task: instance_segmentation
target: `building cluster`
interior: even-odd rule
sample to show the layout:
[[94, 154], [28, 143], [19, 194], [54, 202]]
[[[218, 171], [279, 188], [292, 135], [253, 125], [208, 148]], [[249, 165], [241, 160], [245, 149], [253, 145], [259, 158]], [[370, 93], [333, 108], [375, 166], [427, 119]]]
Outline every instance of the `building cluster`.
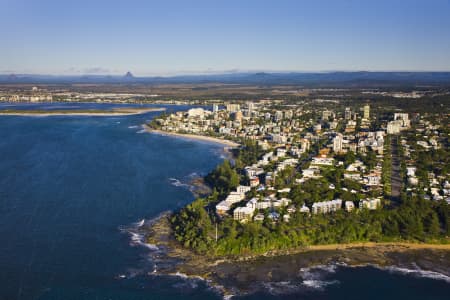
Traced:
[[[411, 128], [411, 121], [407, 113], [395, 113], [391, 119], [386, 121], [376, 130], [371, 129], [372, 121], [370, 106], [366, 104], [359, 108], [347, 107], [340, 111], [325, 109], [319, 113], [297, 106], [283, 105], [264, 102], [255, 103], [249, 102], [245, 104], [228, 103], [224, 107], [214, 103], [211, 111], [201, 107], [191, 109], [186, 112], [177, 112], [155, 120], [156, 127], [164, 131], [204, 135], [234, 140], [254, 140], [265, 152], [256, 163], [243, 168], [247, 181], [215, 206], [217, 214], [224, 217], [230, 216], [239, 221], [261, 221], [265, 219], [289, 221], [292, 213], [298, 212], [312, 214], [331, 213], [343, 209], [349, 212], [358, 209], [378, 209], [382, 204], [383, 185], [382, 181], [383, 173], [382, 163], [384, 154], [386, 134], [397, 134]], [[354, 189], [337, 186], [333, 181], [327, 187], [340, 193], [346, 192], [357, 196], [356, 201], [344, 201], [340, 199], [316, 202], [309, 206], [303, 204], [298, 207], [288, 198], [292, 185], [302, 184], [314, 178], [320, 178], [325, 174], [343, 166], [342, 179], [355, 182], [363, 188]], [[359, 158], [345, 165], [341, 158], [350, 152], [365, 157], [370, 154], [373, 161], [368, 165]], [[282, 180], [277, 180], [288, 167], [296, 174], [291, 184], [279, 187]], [[432, 137], [417, 144], [426, 149], [440, 147], [436, 138]], [[408, 169], [411, 184], [417, 180], [412, 167]], [[439, 195], [445, 192], [439, 191]]]
[[[172, 114], [168, 117], [155, 120], [159, 125], [161, 130], [184, 133], [205, 134], [217, 136], [221, 136], [231, 139], [237, 139], [242, 138], [260, 141], [262, 145], [267, 145], [267, 143], [282, 144], [294, 141], [303, 130], [306, 123], [297, 118], [306, 113], [300, 109], [277, 110], [259, 106], [252, 102], [248, 102], [244, 108], [239, 104], [227, 104], [225, 108], [220, 107], [216, 104], [213, 106], [212, 111], [201, 108], [195, 108], [191, 109], [186, 112], [179, 112]], [[305, 141], [298, 141], [300, 146], [299, 151], [306, 151], [307, 146]]]
[[401, 159], [405, 162], [406, 170], [405, 174], [406, 180], [406, 192], [414, 195], [423, 194], [425, 199], [437, 201], [444, 200], [450, 204], [450, 174], [440, 174], [435, 172], [428, 164], [442, 164], [446, 157], [442, 157], [443, 161], [431, 159], [425, 164], [421, 159], [423, 154], [429, 154], [430, 152], [442, 149], [442, 145], [446, 143], [447, 137], [441, 126], [441, 120], [426, 120], [420, 116], [416, 116], [417, 121], [408, 134], [402, 135], [400, 142], [401, 150]]
[[342, 200], [340, 199], [336, 199], [329, 201], [325, 201], [313, 203], [312, 207], [312, 211], [314, 214], [325, 213], [336, 212], [336, 211], [341, 209], [342, 207]]
[[41, 90], [37, 87], [32, 87], [31, 91], [13, 92], [0, 92], [0, 101], [5, 102], [52, 102], [53, 100], [53, 96], [50, 92], [43, 90]]
[[[235, 220], [246, 222], [251, 220], [262, 221], [266, 218], [274, 221], [282, 220], [288, 222], [294, 212], [313, 214], [322, 214], [335, 212], [343, 208], [349, 212], [355, 209], [354, 201], [343, 201], [339, 199], [314, 203], [309, 207], [304, 204], [300, 207], [296, 207], [289, 198], [283, 197], [283, 195], [289, 195], [291, 188], [287, 187], [276, 190], [274, 186], [275, 178], [280, 177], [279, 173], [289, 167], [297, 171], [300, 161], [297, 152], [288, 147], [274, 148], [266, 153], [254, 164], [244, 168], [245, 174], [249, 181], [249, 186], [239, 186], [236, 191], [231, 192], [226, 199], [216, 205], [216, 211], [218, 215], [225, 216], [232, 215]], [[300, 184], [311, 178], [319, 178], [322, 169], [339, 166], [341, 162], [337, 162], [333, 157], [321, 156], [312, 156], [304, 161], [310, 166], [298, 172], [303, 177], [295, 179], [295, 184]], [[358, 160], [348, 166], [346, 170], [358, 175], [358, 178], [350, 178], [358, 181], [368, 189], [381, 186], [381, 166], [377, 165], [373, 170], [368, 170], [361, 161]], [[371, 199], [365, 198], [360, 200], [358, 208], [363, 209], [375, 209], [381, 206], [381, 198]], [[250, 197], [246, 197], [246, 193], [250, 192], [253, 188], [257, 192]], [[330, 184], [329, 189], [335, 189], [334, 184]], [[352, 189], [351, 193], [361, 193]], [[347, 178], [348, 173], [344, 173], [344, 179]], [[347, 191], [345, 187], [341, 189]]]
[[337, 133], [335, 137], [332, 140], [332, 149], [334, 153], [340, 154], [345, 153], [349, 151], [356, 153], [365, 153], [369, 150], [374, 151], [381, 155], [383, 154], [384, 144], [384, 137], [386, 133], [381, 130], [372, 132], [370, 131], [359, 132], [356, 134], [347, 134]]
[[368, 187], [376, 187], [376, 188], [381, 186], [382, 168], [380, 160], [372, 169], [367, 169], [367, 167], [361, 160], [356, 160], [356, 161], [348, 165], [345, 169], [344, 175], [344, 179], [347, 179], [355, 181]]
[[407, 113], [394, 113], [394, 120], [390, 121], [387, 125], [387, 129], [386, 129], [388, 134], [399, 134], [401, 131], [409, 129], [411, 124]]
[[427, 94], [431, 94], [431, 91], [421, 91], [401, 92], [397, 91], [397, 92], [377, 91], [365, 91], [361, 93], [363, 94], [380, 95], [382, 96], [398, 98], [402, 98], [407, 99], [405, 98], [417, 99], [422, 97]]
[[[105, 93], [81, 92], [77, 92], [62, 90], [47, 90], [36, 86], [31, 88], [31, 90], [10, 91], [0, 91], [0, 101], [5, 102], [51, 102], [55, 101], [66, 102], [87, 102], [110, 103], [136, 103], [141, 104], [145, 101], [159, 96], [160, 95], [127, 93]], [[171, 104], [189, 104], [185, 101], [170, 101]], [[167, 101], [162, 103], [167, 105]], [[153, 101], [153, 103], [157, 103], [157, 101]]]

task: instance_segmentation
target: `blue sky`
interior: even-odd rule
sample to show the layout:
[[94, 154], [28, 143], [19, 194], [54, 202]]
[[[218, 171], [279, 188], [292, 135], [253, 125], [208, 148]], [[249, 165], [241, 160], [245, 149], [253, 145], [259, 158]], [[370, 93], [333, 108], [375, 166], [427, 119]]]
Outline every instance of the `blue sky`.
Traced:
[[83, 74], [91, 73], [112, 74], [122, 74], [129, 70], [136, 75], [169, 75], [187, 73], [207, 73], [237, 71], [286, 71], [379, 70], [450, 71], [450, 0], [371, 0], [327, 0], [293, 1], [211, 0], [207, 1], [185, 0], [144, 1], [134, 0], [109, 1], [83, 0], [72, 1], [56, 0], [0, 0], [0, 73]]

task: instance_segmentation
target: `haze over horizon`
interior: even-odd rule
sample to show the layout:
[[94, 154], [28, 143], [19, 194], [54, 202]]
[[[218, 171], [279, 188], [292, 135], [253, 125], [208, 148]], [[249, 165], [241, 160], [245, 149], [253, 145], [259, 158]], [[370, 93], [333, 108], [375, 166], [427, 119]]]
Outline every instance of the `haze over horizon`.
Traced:
[[3, 42], [0, 51], [0, 73], [68, 75], [98, 74], [107, 75], [122, 75], [130, 71], [136, 76], [166, 76], [186, 74], [211, 74], [237, 72], [315, 72], [338, 71], [450, 71], [450, 1], [438, 0], [432, 2], [423, 0], [403, 1], [347, 1], [338, 3], [328, 0], [310, 1], [244, 1], [213, 2], [201, 0], [188, 3], [184, 1], [91, 1], [83, 0], [70, 3], [53, 0], [34, 1], [18, 0], [0, 0], [0, 30]]

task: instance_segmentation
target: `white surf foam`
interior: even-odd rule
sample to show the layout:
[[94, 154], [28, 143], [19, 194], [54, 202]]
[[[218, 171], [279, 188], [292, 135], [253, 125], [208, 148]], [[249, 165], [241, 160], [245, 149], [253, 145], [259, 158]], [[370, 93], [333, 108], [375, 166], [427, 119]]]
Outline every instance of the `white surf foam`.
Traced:
[[326, 280], [326, 277], [336, 272], [337, 265], [333, 264], [329, 264], [327, 265], [319, 265], [306, 268], [301, 268], [299, 271], [299, 276], [304, 280], [300, 283], [304, 286], [310, 288], [322, 290], [326, 287], [330, 285], [338, 284], [340, 282], [337, 280]]
[[279, 296], [277, 295], [291, 294], [296, 292], [300, 290], [300, 287], [298, 283], [294, 283], [290, 281], [281, 281], [279, 282], [265, 282], [264, 281], [263, 286], [267, 291], [269, 293], [272, 295]]
[[190, 279], [195, 280], [206, 281], [203, 277], [196, 275], [188, 275], [184, 273], [177, 271], [177, 272], [169, 274], [169, 276], [173, 276], [178, 277], [184, 279]]
[[326, 281], [320, 280], [304, 280], [302, 283], [302, 285], [306, 286], [306, 287], [315, 289], [322, 290], [326, 287], [330, 285], [339, 284], [339, 281], [337, 280]]
[[145, 219], [143, 219], [133, 224], [137, 227], [142, 227], [144, 225], [145, 221]]
[[331, 265], [319, 265], [306, 268], [301, 268], [299, 271], [299, 276], [303, 278], [305, 280], [310, 280], [322, 278], [328, 274], [335, 273], [336, 271], [337, 266], [333, 264], [329, 264]]
[[192, 179], [193, 178], [197, 178], [202, 176], [200, 174], [196, 172], [194, 172], [190, 173], [187, 177]]
[[450, 276], [437, 272], [433, 271], [429, 271], [421, 269], [417, 266], [413, 269], [406, 268], [402, 267], [391, 266], [387, 267], [376, 267], [382, 270], [385, 270], [391, 273], [407, 275], [419, 277], [445, 281], [449, 283], [450, 283]]
[[183, 273], [177, 271], [176, 273], [171, 274], [171, 275], [185, 279], [189, 278], [189, 276]]
[[145, 219], [141, 219], [140, 221], [135, 222], [128, 226], [123, 226], [119, 227], [119, 231], [126, 233], [130, 236], [130, 246], [134, 247], [139, 246], [144, 247], [152, 251], [156, 251], [160, 249], [156, 246], [156, 245], [148, 243], [145, 240], [145, 235], [142, 231], [141, 229], [147, 222], [147, 224], [151, 224], [155, 221], [151, 220], [147, 221]]
[[156, 251], [160, 249], [156, 246], [156, 245], [144, 242], [144, 236], [143, 234], [135, 233], [137, 232], [128, 231], [131, 237], [130, 246], [141, 246], [153, 251]]
[[185, 188], [189, 190], [192, 190], [194, 187], [192, 185], [185, 183], [181, 182], [179, 179], [173, 178], [169, 178], [170, 184], [177, 187], [181, 187]]

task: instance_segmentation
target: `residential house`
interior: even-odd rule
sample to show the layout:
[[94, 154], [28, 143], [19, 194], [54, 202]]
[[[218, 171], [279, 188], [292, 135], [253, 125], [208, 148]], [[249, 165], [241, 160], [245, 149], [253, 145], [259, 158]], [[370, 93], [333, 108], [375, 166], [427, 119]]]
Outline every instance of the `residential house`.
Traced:
[[370, 210], [374, 210], [380, 207], [381, 207], [381, 199], [379, 198], [370, 198], [366, 199], [360, 200], [359, 204], [359, 208], [361, 209], [365, 208]]

